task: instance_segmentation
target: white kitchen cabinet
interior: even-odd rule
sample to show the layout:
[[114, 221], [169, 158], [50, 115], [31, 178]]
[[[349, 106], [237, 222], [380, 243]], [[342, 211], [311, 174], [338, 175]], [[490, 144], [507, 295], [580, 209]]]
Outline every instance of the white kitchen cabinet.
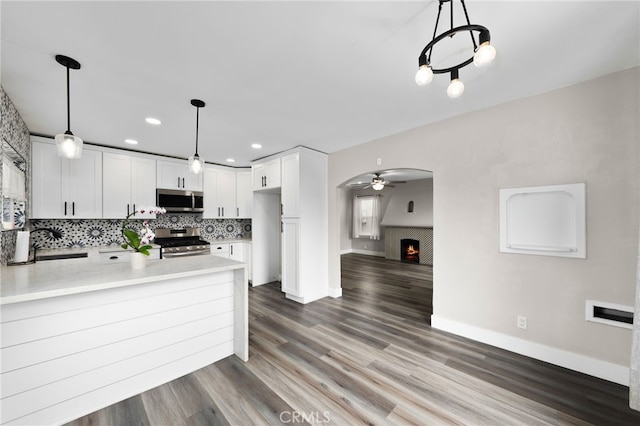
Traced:
[[238, 218], [238, 209], [236, 203], [236, 170], [228, 168], [219, 168], [208, 166], [204, 170], [204, 180], [203, 184], [204, 198], [204, 207], [203, 218]]
[[248, 171], [236, 171], [236, 195], [237, 217], [240, 218], [251, 218], [252, 216], [253, 193], [252, 186], [252, 173], [249, 169]]
[[62, 158], [58, 156], [55, 144], [49, 139], [37, 137], [32, 137], [32, 207], [31, 218], [60, 219], [91, 219], [102, 218], [102, 152], [84, 147], [81, 158], [72, 160]]
[[181, 189], [197, 191], [202, 191], [203, 185], [203, 173], [195, 174], [190, 171], [188, 163], [186, 160], [179, 161], [163, 160], [157, 160], [157, 187], [167, 189]]
[[297, 152], [284, 156], [281, 161], [281, 201], [282, 217], [300, 217], [300, 158], [300, 153]]
[[298, 297], [302, 296], [300, 289], [300, 278], [299, 274], [300, 262], [299, 256], [300, 252], [299, 236], [300, 236], [300, 219], [282, 218], [282, 242], [281, 246], [282, 252], [281, 256], [282, 262], [282, 269], [281, 290], [289, 296], [293, 296]]
[[252, 164], [253, 188], [254, 191], [259, 190], [272, 190], [280, 187], [281, 183], [281, 167], [280, 158], [276, 158], [264, 162], [260, 162]]
[[234, 242], [229, 245], [229, 259], [240, 261], [246, 263], [247, 267], [247, 271], [248, 281], [252, 281], [252, 268], [251, 247], [251, 243], [241, 242]]
[[218, 243], [214, 244], [211, 244], [210, 248], [211, 252], [211, 255], [227, 258], [231, 257], [229, 256], [230, 251], [230, 247], [229, 243]]
[[[156, 160], [150, 158], [138, 157], [119, 153], [103, 152], [103, 218], [121, 218], [137, 210], [142, 206], [155, 206], [156, 174]], [[142, 214], [138, 213], [133, 218], [140, 219], [155, 218], [155, 214]]]

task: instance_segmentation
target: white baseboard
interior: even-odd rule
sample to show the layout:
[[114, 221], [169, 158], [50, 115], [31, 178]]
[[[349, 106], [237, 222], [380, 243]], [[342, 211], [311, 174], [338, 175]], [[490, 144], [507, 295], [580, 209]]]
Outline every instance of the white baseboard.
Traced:
[[529, 341], [504, 334], [458, 322], [432, 315], [431, 324], [433, 328], [441, 330], [507, 350], [536, 359], [623, 385], [629, 386], [629, 368], [624, 366], [600, 360], [564, 350]]
[[330, 297], [334, 298], [338, 298], [342, 296], [342, 288], [329, 288], [328, 295]]
[[385, 252], [380, 252], [367, 250], [355, 249], [347, 249], [341, 251], [340, 254], [347, 254], [352, 253], [366, 255], [380, 257], [385, 257]]

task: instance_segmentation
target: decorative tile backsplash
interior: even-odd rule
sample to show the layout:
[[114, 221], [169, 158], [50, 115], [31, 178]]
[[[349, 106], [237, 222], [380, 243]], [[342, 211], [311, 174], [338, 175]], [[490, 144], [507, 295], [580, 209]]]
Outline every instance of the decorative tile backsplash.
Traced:
[[[64, 236], [56, 241], [48, 232], [38, 232], [31, 235], [31, 243], [42, 249], [112, 246], [119, 246], [123, 241], [121, 234], [122, 221], [113, 219], [34, 219], [29, 221], [31, 230], [42, 228], [50, 228], [58, 231]], [[203, 219], [201, 215], [187, 214], [164, 214], [155, 219], [148, 220], [151, 229], [160, 228], [173, 228], [196, 227], [201, 228], [201, 238], [211, 242], [222, 239], [251, 238], [251, 219]], [[133, 220], [128, 223], [131, 228], [141, 229], [143, 220]]]

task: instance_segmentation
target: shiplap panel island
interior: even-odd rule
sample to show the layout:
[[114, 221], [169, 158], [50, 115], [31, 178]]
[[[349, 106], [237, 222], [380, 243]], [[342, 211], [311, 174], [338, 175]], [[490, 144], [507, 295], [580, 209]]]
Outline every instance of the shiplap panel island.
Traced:
[[79, 259], [47, 262], [2, 268], [0, 308], [1, 404], [0, 424], [57, 424], [64, 423], [167, 382], [234, 354], [244, 361], [248, 360], [248, 284], [245, 264], [216, 256], [194, 256], [170, 259], [150, 260], [146, 269], [133, 271], [128, 264], [101, 264]]

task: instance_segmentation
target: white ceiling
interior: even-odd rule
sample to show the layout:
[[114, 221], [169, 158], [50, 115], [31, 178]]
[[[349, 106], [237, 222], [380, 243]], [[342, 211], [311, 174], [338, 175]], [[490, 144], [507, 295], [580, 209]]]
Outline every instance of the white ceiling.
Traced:
[[[420, 88], [414, 82], [418, 54], [432, 37], [438, 1], [256, 1], [198, 1], [194, 2], [172, 1], [43, 2], [0, 1], [2, 25], [1, 83], [33, 134], [55, 135], [66, 130], [65, 69], [54, 60], [56, 53], [70, 56], [83, 64], [81, 70], [71, 72], [71, 130], [88, 142], [127, 148], [124, 138], [138, 139], [137, 150], [186, 158], [195, 151], [195, 108], [190, 105], [191, 98], [200, 98], [208, 104], [200, 112], [200, 154], [209, 162], [224, 164], [227, 157], [236, 158], [235, 166], [247, 166], [251, 160], [302, 145], [329, 153], [398, 132], [471, 111], [580, 82], [640, 64], [640, 1], [581, 1], [466, 1], [471, 21], [488, 27], [499, 56], [489, 68], [463, 67], [460, 76], [467, 88], [461, 98], [453, 100], [446, 97], [447, 75], [435, 75], [432, 85]], [[164, 124], [154, 128], [143, 121], [148, 115], [160, 118]], [[254, 141], [264, 145], [260, 152], [249, 148]], [[446, 52], [447, 61], [453, 61], [459, 52]], [[442, 48], [457, 50], [457, 45]]]

